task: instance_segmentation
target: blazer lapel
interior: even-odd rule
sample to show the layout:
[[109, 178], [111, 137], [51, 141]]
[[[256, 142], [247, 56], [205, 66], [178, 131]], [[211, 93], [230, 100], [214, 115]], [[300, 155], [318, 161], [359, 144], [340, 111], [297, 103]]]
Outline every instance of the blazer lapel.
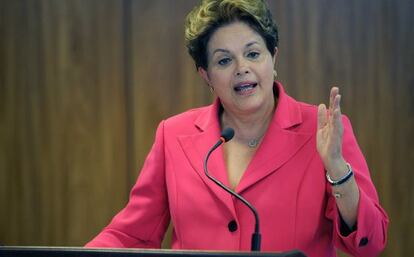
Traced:
[[235, 191], [241, 193], [249, 187], [262, 179], [275, 172], [285, 163], [291, 159], [312, 137], [314, 135], [310, 133], [299, 133], [289, 130], [295, 126], [299, 126], [302, 122], [302, 114], [299, 103], [297, 102], [286, 94], [281, 84], [275, 81], [275, 89], [279, 91], [278, 104], [273, 118], [259, 148], [252, 159]]
[[[207, 177], [204, 172], [204, 158], [210, 149], [219, 139], [221, 133], [218, 121], [218, 110], [219, 102], [217, 99], [214, 104], [203, 113], [199, 117], [195, 122], [200, 131], [194, 134], [179, 136], [178, 139], [182, 149], [195, 171], [200, 177], [211, 192], [216, 196], [218, 200], [222, 202], [231, 213], [235, 216], [235, 211], [231, 195], [222, 189]], [[222, 147], [220, 147], [211, 154], [208, 164], [208, 168], [209, 174], [223, 183], [228, 186], [228, 182], [226, 169], [224, 161]]]
[[249, 187], [273, 173], [277, 171], [282, 165], [288, 161], [312, 138], [312, 134], [305, 134], [293, 133], [290, 131], [275, 127], [265, 135], [262, 143], [249, 165], [236, 189], [236, 192], [241, 193]]

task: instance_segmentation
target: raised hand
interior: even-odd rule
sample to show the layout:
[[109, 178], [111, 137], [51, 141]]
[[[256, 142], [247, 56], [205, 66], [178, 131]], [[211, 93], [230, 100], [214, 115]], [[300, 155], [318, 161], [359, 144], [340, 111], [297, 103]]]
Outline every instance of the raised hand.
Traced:
[[317, 149], [326, 169], [332, 177], [341, 177], [346, 170], [346, 164], [342, 156], [342, 144], [343, 128], [340, 105], [341, 96], [338, 87], [332, 87], [330, 93], [329, 108], [327, 111], [325, 104], [320, 104], [318, 108], [318, 117], [317, 140]]

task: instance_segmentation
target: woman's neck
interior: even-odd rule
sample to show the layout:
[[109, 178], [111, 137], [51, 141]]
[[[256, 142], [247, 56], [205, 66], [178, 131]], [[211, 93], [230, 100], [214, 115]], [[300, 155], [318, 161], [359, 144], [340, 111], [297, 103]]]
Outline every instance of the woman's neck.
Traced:
[[266, 132], [272, 118], [275, 109], [277, 104], [277, 100], [273, 98], [274, 100], [266, 106], [254, 112], [250, 113], [234, 113], [224, 110], [221, 116], [221, 120], [222, 128], [227, 127], [232, 127], [235, 131], [235, 139], [241, 143], [250, 145], [250, 147], [256, 147], [261, 138], [263, 137]]

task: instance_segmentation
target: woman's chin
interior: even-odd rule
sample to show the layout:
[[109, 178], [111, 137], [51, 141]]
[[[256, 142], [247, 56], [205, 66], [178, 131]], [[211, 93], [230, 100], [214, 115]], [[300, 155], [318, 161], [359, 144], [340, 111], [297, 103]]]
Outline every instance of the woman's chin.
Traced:
[[267, 106], [265, 103], [265, 99], [258, 97], [253, 96], [249, 97], [237, 102], [237, 107], [241, 113], [255, 113], [261, 109], [261, 108], [265, 108]]

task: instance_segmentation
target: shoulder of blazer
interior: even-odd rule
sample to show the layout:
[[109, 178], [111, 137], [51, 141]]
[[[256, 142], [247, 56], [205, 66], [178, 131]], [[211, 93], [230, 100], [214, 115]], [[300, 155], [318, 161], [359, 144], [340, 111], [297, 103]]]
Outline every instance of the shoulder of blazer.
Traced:
[[173, 116], [165, 120], [164, 128], [167, 133], [182, 134], [191, 134], [204, 129], [204, 126], [206, 126], [211, 122], [210, 120], [215, 108], [214, 104], [206, 106], [192, 109], [191, 109], [182, 113]]

